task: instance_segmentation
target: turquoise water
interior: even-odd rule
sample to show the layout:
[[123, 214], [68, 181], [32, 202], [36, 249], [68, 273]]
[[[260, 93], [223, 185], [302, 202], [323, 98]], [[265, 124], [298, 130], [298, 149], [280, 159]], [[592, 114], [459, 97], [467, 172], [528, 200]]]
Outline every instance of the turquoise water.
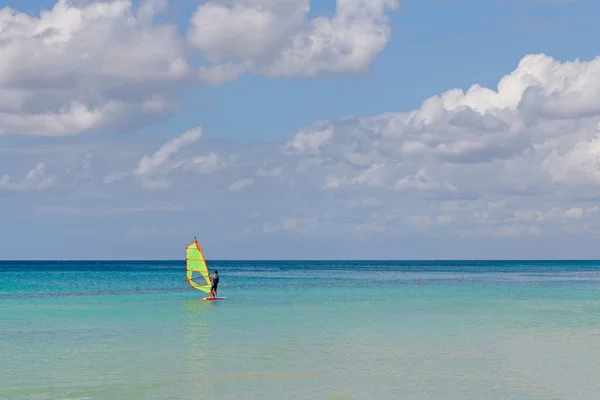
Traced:
[[600, 341], [600, 262], [212, 262], [222, 276], [218, 294], [229, 299], [217, 302], [201, 302], [203, 295], [185, 284], [183, 262], [0, 262], [0, 398], [5, 399], [516, 399], [599, 399]]

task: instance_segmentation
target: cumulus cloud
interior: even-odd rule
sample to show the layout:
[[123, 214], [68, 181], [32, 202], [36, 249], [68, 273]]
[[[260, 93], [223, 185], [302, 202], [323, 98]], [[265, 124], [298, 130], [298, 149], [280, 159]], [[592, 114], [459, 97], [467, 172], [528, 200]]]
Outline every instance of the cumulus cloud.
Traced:
[[52, 175], [48, 175], [46, 171], [46, 165], [42, 162], [38, 162], [35, 167], [34, 167], [27, 172], [24, 178], [14, 180], [10, 174], [4, 174], [0, 175], [0, 189], [7, 189], [17, 191], [31, 191], [49, 189], [55, 182], [56, 177]]
[[333, 137], [333, 128], [329, 126], [315, 128], [308, 131], [302, 131], [298, 133], [284, 145], [282, 150], [284, 154], [294, 154], [317, 153], [320, 148], [330, 143]]
[[317, 17], [309, 20], [310, 0], [213, 0], [199, 6], [193, 15], [188, 33], [188, 39], [191, 44], [202, 51], [211, 64], [199, 71], [201, 79], [206, 82], [222, 83], [246, 72], [272, 77], [312, 77], [330, 73], [354, 73], [366, 71], [392, 37], [387, 13], [399, 9], [399, 0], [336, 0], [336, 14], [332, 17]]
[[0, 8], [0, 135], [26, 134], [48, 136], [69, 136], [91, 131], [124, 131], [141, 127], [178, 110], [179, 91], [186, 85], [221, 85], [246, 72], [272, 77], [315, 76], [323, 73], [364, 72], [392, 37], [386, 14], [398, 8], [398, 0], [338, 0], [335, 17], [308, 19], [309, 0], [263, 0], [209, 1], [199, 5], [190, 18], [187, 38], [183, 37], [175, 24], [157, 22], [157, 17], [168, 8], [168, 0], [117, 0], [89, 1], [57, 0], [51, 9], [32, 15], [8, 7]]
[[[363, 118], [352, 117], [316, 122], [279, 143], [248, 145], [239, 150], [212, 145], [207, 139], [200, 140], [201, 128], [188, 131], [154, 148], [135, 149], [123, 148], [85, 158], [90, 149], [82, 149], [77, 165], [86, 160], [90, 166], [86, 171], [99, 178], [95, 182], [122, 202], [118, 194], [125, 190], [133, 195], [140, 186], [168, 189], [154, 192], [152, 199], [138, 195], [146, 200], [181, 202], [181, 207], [198, 207], [228, 216], [235, 212], [230, 229], [249, 232], [253, 235], [295, 233], [335, 237], [393, 235], [412, 233], [458, 238], [542, 238], [549, 234], [596, 235], [600, 232], [600, 220], [597, 206], [600, 170], [598, 141], [600, 112], [593, 99], [600, 95], [600, 82], [594, 73], [600, 60], [559, 62], [547, 56], [538, 54], [524, 57], [513, 72], [501, 78], [497, 88], [490, 89], [475, 85], [465, 91], [454, 89], [424, 100], [419, 108]], [[5, 189], [14, 183], [12, 176], [18, 176], [41, 183], [43, 174], [7, 170], [0, 182]], [[57, 166], [49, 159], [44, 163], [54, 171]], [[60, 185], [65, 176], [58, 174], [54, 185]], [[97, 169], [108, 164], [113, 170]], [[113, 167], [117, 160], [123, 168]]]
[[153, 18], [166, 7], [167, 2], [160, 0], [144, 0], [136, 10], [131, 0], [119, 0], [96, 2], [76, 2], [58, 0], [54, 7], [35, 16], [7, 8], [0, 9], [0, 104], [0, 134], [29, 134], [53, 136], [71, 135], [93, 130], [120, 130], [137, 126], [144, 120], [163, 115], [171, 111], [177, 85], [192, 76], [193, 70], [186, 60], [185, 50], [175, 25], [154, 23]]

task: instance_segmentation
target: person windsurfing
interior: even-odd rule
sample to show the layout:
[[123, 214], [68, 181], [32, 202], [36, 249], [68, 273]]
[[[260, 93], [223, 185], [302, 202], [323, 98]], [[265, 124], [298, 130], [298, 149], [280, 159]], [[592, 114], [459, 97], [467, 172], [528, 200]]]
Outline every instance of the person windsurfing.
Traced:
[[217, 296], [217, 289], [219, 281], [219, 277], [218, 272], [219, 271], [215, 270], [213, 275], [209, 275], [212, 283], [209, 295], [209, 298], [216, 298]]

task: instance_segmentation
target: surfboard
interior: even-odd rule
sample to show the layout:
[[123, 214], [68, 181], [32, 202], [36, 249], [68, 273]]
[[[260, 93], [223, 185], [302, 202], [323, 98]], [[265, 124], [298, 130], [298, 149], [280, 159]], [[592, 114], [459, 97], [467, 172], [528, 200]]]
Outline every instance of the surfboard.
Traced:
[[228, 297], [220, 297], [212, 298], [204, 297], [206, 298], [202, 298], [202, 300], [209, 301], [219, 300], [223, 300], [227, 298]]

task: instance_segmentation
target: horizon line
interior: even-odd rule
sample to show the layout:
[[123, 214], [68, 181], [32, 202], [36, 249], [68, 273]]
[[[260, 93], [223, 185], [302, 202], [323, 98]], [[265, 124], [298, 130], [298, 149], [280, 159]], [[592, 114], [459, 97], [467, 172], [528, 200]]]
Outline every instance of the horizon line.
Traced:
[[[563, 262], [570, 261], [600, 261], [600, 259], [590, 258], [546, 258], [516, 259], [476, 258], [450, 258], [428, 259], [421, 259], [205, 259], [206, 262], [471, 262], [492, 261], [515, 262], [540, 262], [559, 261]], [[0, 259], [0, 262], [186, 262], [184, 257], [179, 259]]]

